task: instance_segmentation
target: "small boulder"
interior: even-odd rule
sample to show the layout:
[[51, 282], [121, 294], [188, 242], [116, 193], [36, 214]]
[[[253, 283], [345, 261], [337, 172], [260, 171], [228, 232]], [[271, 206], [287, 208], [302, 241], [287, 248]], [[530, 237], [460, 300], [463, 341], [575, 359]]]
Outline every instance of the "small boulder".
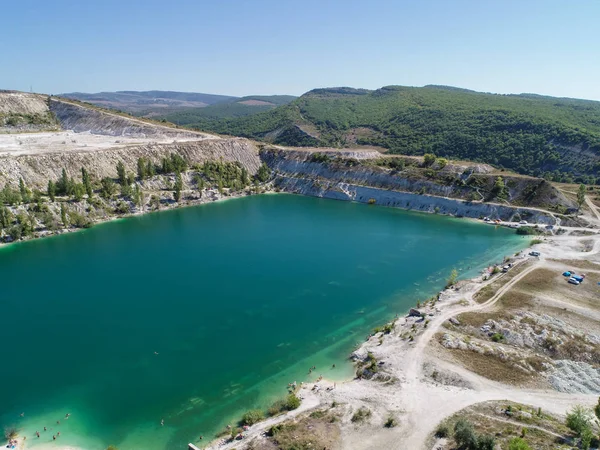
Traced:
[[460, 321], [456, 318], [455, 317], [451, 317], [449, 320], [450, 323], [454, 325], [458, 326], [460, 325]]
[[418, 309], [412, 308], [409, 310], [408, 317], [421, 317], [422, 315], [422, 314]]

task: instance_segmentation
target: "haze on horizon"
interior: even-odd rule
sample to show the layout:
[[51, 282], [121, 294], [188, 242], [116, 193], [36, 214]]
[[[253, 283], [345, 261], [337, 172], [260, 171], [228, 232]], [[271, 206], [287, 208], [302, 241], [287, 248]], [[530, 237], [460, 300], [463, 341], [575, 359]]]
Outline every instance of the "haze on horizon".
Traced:
[[68, 0], [25, 0], [2, 5], [5, 21], [0, 30], [0, 39], [4, 44], [0, 74], [0, 88], [49, 93], [130, 90], [170, 90], [243, 96], [254, 94], [300, 94], [318, 87], [347, 86], [373, 89], [392, 84], [421, 86], [429, 84], [441, 84], [494, 93], [527, 93], [600, 100], [600, 36], [596, 33], [600, 2], [585, 0], [570, 2], [558, 0], [447, 1], [443, 0], [405, 1], [377, 0], [367, 3], [356, 0], [322, 2], [314, 0], [281, 2], [275, 0], [203, 2], [180, 0], [165, 3], [154, 0], [125, 2], [113, 0], [90, 4]]

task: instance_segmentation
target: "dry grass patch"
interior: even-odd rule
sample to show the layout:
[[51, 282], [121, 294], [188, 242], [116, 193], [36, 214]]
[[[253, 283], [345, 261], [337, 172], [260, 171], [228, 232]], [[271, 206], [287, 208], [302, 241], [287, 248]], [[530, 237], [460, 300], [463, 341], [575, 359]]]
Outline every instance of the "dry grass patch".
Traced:
[[565, 270], [577, 269], [584, 270], [600, 271], [600, 264], [592, 261], [587, 260], [569, 259], [563, 260], [553, 259], [549, 259], [549, 261], [557, 263], [564, 265]]
[[317, 450], [326, 449], [331, 450], [340, 448], [340, 430], [337, 424], [337, 417], [328, 411], [315, 411], [308, 416], [300, 419], [287, 421], [274, 426], [269, 431], [267, 438], [262, 440], [250, 443], [248, 447], [249, 450]]
[[465, 350], [454, 349], [448, 351], [452, 357], [458, 361], [462, 366], [475, 373], [488, 379], [506, 384], [524, 387], [549, 387], [546, 381], [538, 373], [534, 374], [528, 372], [518, 367], [511, 360], [503, 360], [495, 355], [485, 355], [469, 350]]
[[479, 290], [474, 296], [475, 301], [478, 303], [483, 303], [491, 299], [495, 295], [498, 290], [512, 280], [516, 276], [528, 267], [531, 263], [528, 261], [519, 264], [506, 273], [494, 275], [497, 279]]
[[[494, 401], [476, 404], [462, 410], [443, 421], [442, 425], [449, 431], [449, 449], [456, 449], [456, 443], [453, 438], [453, 427], [459, 419], [467, 420], [472, 424], [476, 434], [494, 436], [497, 448], [507, 449], [511, 440], [515, 438], [523, 438], [532, 449], [541, 450], [554, 450], [567, 443], [571, 443], [573, 435], [560, 418], [548, 414], [534, 406], [530, 406], [507, 401], [501, 402]], [[429, 440], [432, 447], [434, 440], [433, 435]]]
[[[600, 308], [600, 303], [598, 300], [598, 294], [600, 290], [596, 282], [596, 276], [588, 276], [586, 280], [581, 284], [576, 286], [568, 283], [566, 277], [564, 277], [560, 271], [540, 268], [533, 271], [515, 285], [514, 289], [534, 295], [538, 294], [569, 303], [579, 303], [587, 307]], [[577, 269], [570, 266], [564, 266], [573, 269]]]

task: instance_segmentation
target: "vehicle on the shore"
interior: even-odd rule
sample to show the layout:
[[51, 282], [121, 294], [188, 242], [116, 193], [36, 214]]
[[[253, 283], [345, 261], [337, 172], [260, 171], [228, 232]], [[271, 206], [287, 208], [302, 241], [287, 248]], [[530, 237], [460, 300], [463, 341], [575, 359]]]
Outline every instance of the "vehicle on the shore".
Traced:
[[526, 225], [529, 223], [525, 220], [522, 220], [518, 223], [522, 225]]
[[580, 281], [579, 281], [573, 277], [570, 277], [568, 281], [570, 284], [579, 285], [580, 283]]
[[540, 252], [534, 251], [532, 251], [528, 254], [531, 256], [538, 257], [540, 256]]

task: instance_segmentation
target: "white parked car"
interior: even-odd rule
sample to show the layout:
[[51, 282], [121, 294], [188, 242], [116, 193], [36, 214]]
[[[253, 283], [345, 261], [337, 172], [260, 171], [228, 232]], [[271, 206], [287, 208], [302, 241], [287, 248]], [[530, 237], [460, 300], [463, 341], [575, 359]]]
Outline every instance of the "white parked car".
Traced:
[[521, 220], [519, 223], [523, 225], [525, 225], [529, 223], [525, 220]]
[[579, 285], [580, 283], [579, 281], [572, 277], [570, 278], [569, 278], [568, 282], [575, 285]]

